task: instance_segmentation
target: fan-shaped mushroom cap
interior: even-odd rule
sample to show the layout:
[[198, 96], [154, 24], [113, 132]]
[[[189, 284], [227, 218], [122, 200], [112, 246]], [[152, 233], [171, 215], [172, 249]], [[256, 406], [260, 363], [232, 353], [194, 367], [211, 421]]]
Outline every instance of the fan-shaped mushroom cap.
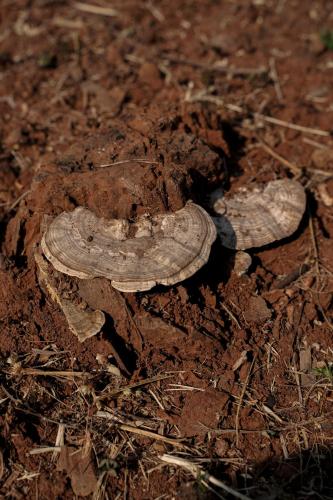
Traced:
[[304, 213], [306, 202], [305, 192], [301, 184], [293, 180], [284, 179], [269, 182], [265, 187], [256, 189], [251, 192], [239, 192], [231, 198], [219, 198], [214, 201], [214, 210], [222, 216], [213, 218], [223, 245], [228, 248], [242, 250], [254, 247], [260, 247], [289, 236], [295, 232], [298, 227]]
[[207, 262], [212, 244], [216, 237], [216, 229], [211, 219], [204, 209], [192, 203], [188, 203], [184, 208], [171, 214], [140, 217], [136, 223], [131, 224], [126, 220], [97, 218], [90, 210], [80, 207], [69, 213], [64, 212], [51, 223], [42, 240], [42, 250], [47, 258], [57, 270], [63, 273], [83, 279], [102, 277], [110, 279], [113, 286], [119, 290], [129, 292], [148, 290], [156, 284], [172, 285], [191, 276]]

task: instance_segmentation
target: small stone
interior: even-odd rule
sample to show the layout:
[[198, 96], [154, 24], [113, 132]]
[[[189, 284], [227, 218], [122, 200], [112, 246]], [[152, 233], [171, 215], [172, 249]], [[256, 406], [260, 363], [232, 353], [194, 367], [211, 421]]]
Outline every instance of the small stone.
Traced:
[[240, 277], [246, 274], [250, 266], [251, 266], [252, 260], [251, 256], [247, 253], [243, 251], [239, 251], [235, 253], [234, 267], [233, 271], [237, 274], [236, 275]]

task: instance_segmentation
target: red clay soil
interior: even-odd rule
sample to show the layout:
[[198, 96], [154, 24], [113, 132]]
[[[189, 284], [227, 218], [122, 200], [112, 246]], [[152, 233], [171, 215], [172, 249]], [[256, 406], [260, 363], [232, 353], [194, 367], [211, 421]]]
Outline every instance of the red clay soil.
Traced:
[[[84, 2], [43, 0], [0, 1], [0, 498], [30, 499], [111, 498], [143, 499], [202, 498], [333, 498], [331, 443], [333, 438], [333, 299], [333, 210], [333, 52], [320, 34], [333, 32], [332, 1], [214, 0]], [[106, 322], [101, 333], [81, 344], [69, 329], [63, 313], [39, 285], [35, 260], [45, 226], [57, 215], [81, 205], [108, 219], [179, 210], [190, 198], [211, 213], [209, 194], [220, 186], [230, 193], [245, 186], [295, 176], [307, 190], [308, 208], [298, 230], [291, 238], [251, 252], [252, 264], [247, 274], [240, 277], [233, 272], [234, 253], [215, 241], [208, 264], [188, 280], [171, 287], [158, 286], [148, 292], [124, 294], [115, 290], [106, 279], [82, 280], [63, 276], [59, 284], [69, 297], [106, 312]], [[181, 460], [195, 468], [193, 475]]]

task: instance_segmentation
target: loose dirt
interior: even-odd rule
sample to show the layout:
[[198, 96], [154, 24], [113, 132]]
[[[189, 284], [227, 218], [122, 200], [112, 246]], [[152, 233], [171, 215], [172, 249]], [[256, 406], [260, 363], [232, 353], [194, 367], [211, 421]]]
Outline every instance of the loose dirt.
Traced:
[[[321, 42], [320, 32], [333, 30], [331, 1], [171, 1], [149, 2], [124, 1], [84, 3], [46, 0], [2, 2], [0, 38], [0, 495], [4, 498], [70, 499], [75, 497], [148, 499], [171, 498], [333, 498], [331, 443], [333, 436], [332, 418], [333, 246], [333, 166], [332, 159], [333, 87], [333, 52]], [[229, 192], [258, 183], [295, 176], [307, 190], [308, 208], [299, 228], [292, 237], [264, 248], [251, 250], [252, 265], [243, 277], [233, 272], [234, 253], [215, 241], [208, 264], [188, 280], [171, 287], [158, 286], [148, 292], [121, 294], [105, 279], [83, 280], [63, 276], [58, 284], [67, 297], [107, 314], [103, 332], [81, 344], [70, 331], [63, 313], [40, 286], [34, 257], [47, 224], [60, 213], [83, 205], [101, 217], [135, 219], [138, 215], [165, 213], [180, 209], [191, 199], [212, 214], [208, 195], [220, 186]]]

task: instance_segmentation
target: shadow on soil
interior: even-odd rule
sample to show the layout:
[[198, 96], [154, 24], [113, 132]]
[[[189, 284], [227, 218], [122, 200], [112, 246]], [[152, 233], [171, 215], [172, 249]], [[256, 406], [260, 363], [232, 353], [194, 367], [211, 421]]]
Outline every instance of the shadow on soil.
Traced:
[[187, 193], [187, 196], [210, 212], [210, 193], [215, 190], [222, 188], [227, 192], [230, 188], [230, 176], [239, 177], [243, 174], [243, 170], [240, 165], [240, 160], [245, 154], [244, 148], [245, 142], [245, 138], [237, 132], [235, 128], [227, 122], [220, 121], [219, 128], [225, 141], [229, 148], [228, 156], [223, 149], [209, 144], [207, 144], [212, 151], [219, 156], [220, 162], [220, 176], [214, 176], [210, 178], [196, 170], [191, 170], [190, 172], [193, 183], [190, 193]]
[[[303, 451], [298, 455], [294, 455], [287, 459], [269, 460], [254, 466], [248, 474], [244, 474], [237, 477], [237, 484], [231, 485], [235, 492], [245, 496], [240, 498], [255, 500], [312, 500], [316, 499], [329, 500], [333, 499], [333, 449], [325, 447]], [[211, 492], [200, 482], [183, 484], [179, 494], [180, 498], [188, 500], [212, 500], [217, 498], [230, 499], [239, 498], [235, 495], [229, 495], [220, 488], [213, 487], [217, 494]], [[217, 468], [213, 468], [210, 472], [216, 478], [228, 485], [222, 465]]]

